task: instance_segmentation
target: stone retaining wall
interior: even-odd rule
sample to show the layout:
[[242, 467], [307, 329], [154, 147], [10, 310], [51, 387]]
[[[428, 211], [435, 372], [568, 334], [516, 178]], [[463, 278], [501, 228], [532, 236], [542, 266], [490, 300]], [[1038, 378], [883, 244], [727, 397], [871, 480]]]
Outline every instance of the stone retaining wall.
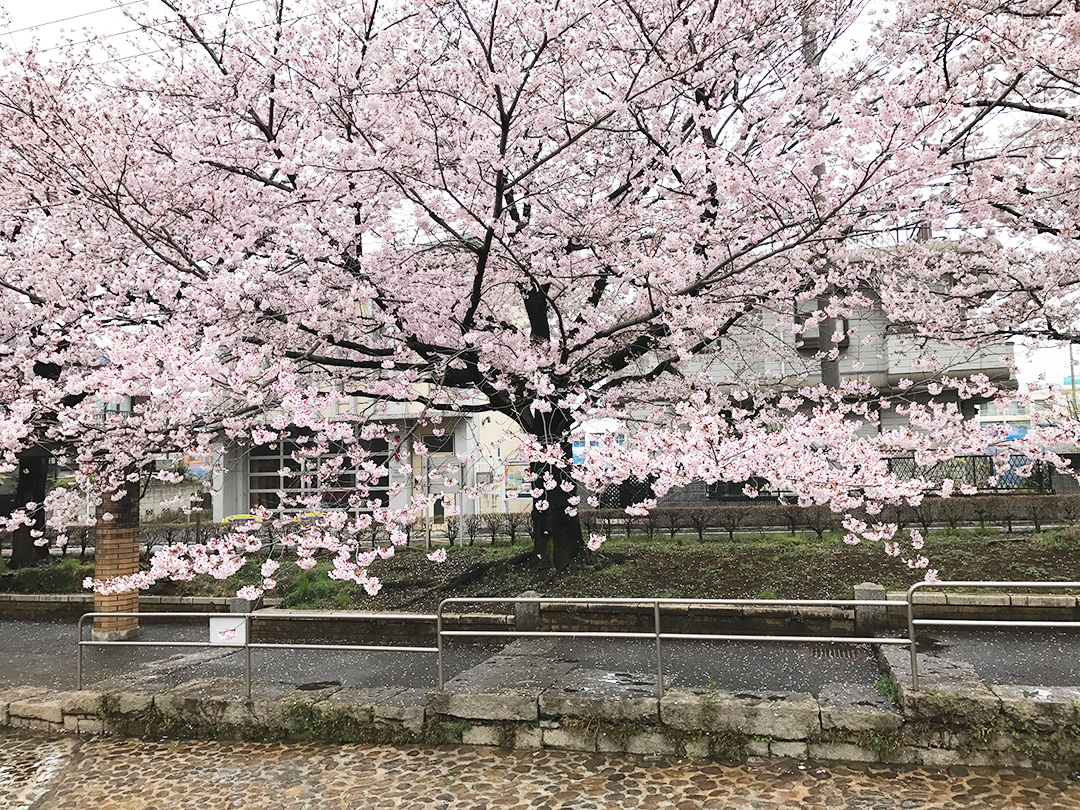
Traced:
[[592, 670], [553, 657], [549, 640], [516, 641], [480, 665], [450, 680], [443, 690], [327, 687], [304, 691], [273, 684], [257, 684], [252, 699], [244, 698], [239, 681], [208, 678], [161, 690], [51, 693], [40, 688], [0, 691], [0, 725], [64, 732], [188, 738], [296, 739], [380, 743], [459, 743], [532, 749], [549, 748], [717, 758], [725, 762], [761, 757], [918, 764], [930, 767], [996, 765], [1076, 768], [1080, 763], [1080, 689], [988, 685], [980, 681], [965, 663], [928, 656], [921, 666], [924, 689], [911, 691], [905, 651], [885, 646], [879, 654], [897, 702], [867, 684], [827, 684], [818, 695], [773, 692], [733, 693], [721, 690], [671, 690], [658, 699], [653, 676]]
[[[84, 614], [94, 611], [94, 598], [92, 594], [52, 594], [36, 595], [0, 593], [0, 619], [40, 620], [66, 620], [75, 621]], [[222, 597], [167, 597], [141, 595], [139, 601], [139, 609], [148, 612], [199, 612], [210, 613], [229, 612], [229, 599]]]
[[[759, 634], [822, 636], [854, 635], [854, 611], [827, 607], [797, 607], [750, 605], [702, 605], [671, 604], [660, 606], [662, 632], [678, 633]], [[653, 632], [655, 625], [654, 606], [650, 603], [613, 605], [601, 603], [576, 605], [545, 603], [539, 600], [542, 626], [545, 631], [571, 632]]]
[[[914, 595], [914, 614], [916, 618], [965, 619], [988, 621], [1080, 621], [1080, 598], [1074, 596], [1043, 594], [1018, 594], [983, 592], [961, 593], [946, 591], [918, 590]], [[895, 629], [907, 628], [907, 609], [905, 605], [887, 608], [888, 627]], [[888, 600], [902, 601], [906, 599], [906, 592], [888, 592]]]
[[[854, 611], [830, 608], [751, 606], [705, 606], [669, 605], [661, 609], [661, 625], [664, 632], [681, 633], [764, 633], [816, 636], [851, 635], [854, 631]], [[418, 617], [365, 621], [363, 614], [352, 611], [336, 612], [324, 618], [308, 618], [303, 610], [261, 610], [253, 621], [253, 640], [261, 642], [284, 642], [316, 639], [330, 643], [366, 644], [376, 641], [435, 644], [435, 622]], [[656, 624], [652, 603], [624, 605], [596, 604], [569, 605], [549, 603], [539, 599], [541, 629], [550, 632], [652, 632]], [[478, 613], [444, 614], [444, 629], [493, 631], [537, 628], [519, 627], [514, 615]]]

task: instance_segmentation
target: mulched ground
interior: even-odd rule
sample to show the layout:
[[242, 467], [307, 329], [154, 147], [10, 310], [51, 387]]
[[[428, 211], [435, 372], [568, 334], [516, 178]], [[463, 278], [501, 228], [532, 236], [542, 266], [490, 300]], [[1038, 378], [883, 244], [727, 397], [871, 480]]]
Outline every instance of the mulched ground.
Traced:
[[[285, 596], [284, 607], [381, 610], [403, 609], [431, 611], [443, 598], [469, 596], [514, 596], [531, 589], [550, 597], [785, 598], [850, 599], [855, 583], [876, 582], [900, 590], [923, 578], [924, 571], [908, 569], [902, 560], [887, 556], [879, 545], [846, 546], [837, 535], [819, 539], [811, 535], [793, 537], [741, 535], [732, 540], [725, 536], [700, 542], [694, 537], [666, 537], [612, 537], [598, 553], [585, 552], [571, 568], [556, 576], [535, 567], [523, 541], [511, 548], [506, 542], [450, 548], [446, 563], [429, 563], [423, 548], [402, 549], [390, 560], [377, 562], [370, 572], [383, 580], [382, 594], [372, 600], [358, 586], [327, 579], [328, 562], [307, 573], [285, 563], [277, 573], [277, 596]], [[1055, 528], [1038, 534], [1010, 534], [994, 529], [931, 532], [923, 551], [942, 579], [1075, 581], [1080, 578], [1080, 527]], [[249, 564], [238, 576], [223, 582], [204, 577], [188, 583], [161, 583], [150, 592], [174, 595], [233, 595], [238, 587], [260, 581], [259, 559]], [[0, 590], [43, 592], [54, 588], [16, 587], [58, 581], [71, 590], [80, 590], [82, 575], [70, 561], [51, 575], [36, 573], [25, 583], [16, 583], [13, 574], [0, 575]], [[454, 582], [471, 572], [468, 582]]]
[[[479, 580], [449, 588], [448, 583], [478, 563], [521, 554], [524, 545], [452, 549], [445, 564], [430, 564], [420, 550], [405, 550], [373, 570], [384, 582], [383, 592], [374, 601], [352, 588], [346, 596], [336, 582], [311, 580], [305, 598], [296, 598], [296, 589], [287, 601], [295, 606], [344, 607], [347, 598], [357, 608], [433, 610], [441, 599], [453, 596], [515, 596], [528, 589], [553, 597], [784, 598], [851, 599], [855, 583], [878, 582], [890, 589], [904, 589], [923, 578], [925, 571], [909, 569], [901, 560], [887, 556], [879, 545], [846, 546], [839, 538], [738, 538], [733, 542], [725, 538], [699, 543], [696, 539], [612, 540], [598, 553], [585, 553], [571, 568], [555, 576], [524, 561], [490, 568]], [[1036, 535], [987, 534], [973, 531], [932, 534], [923, 550], [942, 579], [1075, 581], [1080, 577], [1080, 531], [1059, 529]]]

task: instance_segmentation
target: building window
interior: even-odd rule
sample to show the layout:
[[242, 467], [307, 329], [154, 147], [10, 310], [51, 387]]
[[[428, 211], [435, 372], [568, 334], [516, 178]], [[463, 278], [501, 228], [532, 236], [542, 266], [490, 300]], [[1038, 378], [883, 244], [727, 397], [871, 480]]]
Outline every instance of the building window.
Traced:
[[[292, 501], [320, 494], [319, 510], [346, 510], [355, 514], [369, 512], [372, 508], [389, 505], [388, 444], [383, 438], [361, 443], [372, 456], [358, 466], [353, 462], [342, 445], [332, 445], [329, 452], [316, 459], [303, 457], [305, 438], [301, 438], [252, 447], [249, 453], [248, 467], [249, 507], [282, 508], [279, 492], [285, 492], [288, 498], [283, 510], [287, 512], [302, 512], [310, 508]], [[332, 472], [325, 471], [327, 463], [338, 465]]]
[[423, 436], [422, 441], [428, 454], [450, 454], [455, 452], [454, 437], [453, 433], [449, 433], [441, 436], [431, 435]]

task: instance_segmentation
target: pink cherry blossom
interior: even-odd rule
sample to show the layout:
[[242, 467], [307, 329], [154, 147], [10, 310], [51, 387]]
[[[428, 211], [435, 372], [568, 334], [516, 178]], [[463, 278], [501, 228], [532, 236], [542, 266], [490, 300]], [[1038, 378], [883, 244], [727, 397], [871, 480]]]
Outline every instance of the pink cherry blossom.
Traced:
[[[896, 474], [888, 459], [901, 456], [926, 469], [959, 456], [992, 453], [1006, 475], [1012, 455], [1057, 466], [1080, 425], [1068, 407], [1019, 440], [972, 418], [979, 403], [1014, 401], [1010, 338], [1078, 339], [1080, 126], [1070, 101], [1080, 90], [1075, 12], [1050, 6], [904, 0], [877, 17], [858, 4], [525, 2], [285, 3], [286, 24], [260, 3], [235, 13], [213, 0], [192, 0], [179, 10], [135, 14], [147, 57], [119, 61], [77, 41], [51, 52], [0, 50], [0, 279], [0, 475], [46, 448], [69, 472], [65, 486], [25, 498], [0, 526], [31, 542], [85, 524], [112, 518], [128, 484], [143, 478], [176, 479], [153, 466], [167, 452], [223, 457], [295, 438], [299, 449], [276, 471], [278, 508], [253, 507], [254, 519], [203, 543], [160, 549], [146, 570], [92, 586], [104, 593], [205, 574], [225, 579], [258, 554], [267, 588], [282, 564], [310, 568], [323, 552], [334, 558], [333, 577], [379, 591], [371, 568], [408, 540], [408, 529], [440, 497], [447, 517], [468, 514], [490, 486], [467, 478], [481, 463], [495, 482], [508, 455], [458, 447], [456, 469], [414, 474], [413, 455], [437, 462], [420, 437], [449, 435], [485, 410], [514, 425], [504, 438], [527, 469], [536, 552], [560, 569], [586, 547], [578, 503], [632, 480], [652, 488], [626, 511], [640, 517], [680, 486], [728, 483], [864, 519], [846, 525], [847, 540], [873, 542], [906, 561], [885, 506], [977, 492], [979, 484]], [[349, 508], [324, 509], [323, 493], [343, 490]]]

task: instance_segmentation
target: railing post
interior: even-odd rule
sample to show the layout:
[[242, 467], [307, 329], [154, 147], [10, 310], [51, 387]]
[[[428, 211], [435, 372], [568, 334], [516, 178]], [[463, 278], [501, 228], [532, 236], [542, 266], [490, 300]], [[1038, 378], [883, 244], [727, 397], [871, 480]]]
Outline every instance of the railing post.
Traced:
[[83, 623], [86, 615], [80, 617], [77, 623], [77, 687], [78, 691], [82, 691], [83, 687], [83, 648], [82, 641]]
[[244, 672], [246, 697], [249, 701], [252, 696], [251, 655], [251, 613], [245, 613], [245, 629], [244, 642], [245, 664]]
[[912, 675], [912, 687], [914, 691], [919, 689], [917, 654], [917, 644], [914, 620], [914, 606], [913, 597], [919, 583], [917, 583], [908, 589], [906, 596], [907, 602], [907, 612], [908, 634]]
[[656, 655], [658, 686], [658, 697], [663, 698], [664, 694], [663, 680], [664, 676], [661, 640], [661, 628], [660, 605], [659, 600], [654, 600], [654, 629], [655, 635]]
[[440, 691], [444, 688], [444, 673], [443, 650], [442, 621], [442, 614], [443, 604], [441, 601], [437, 608], [436, 619], [437, 668], [438, 682], [438, 687]]

